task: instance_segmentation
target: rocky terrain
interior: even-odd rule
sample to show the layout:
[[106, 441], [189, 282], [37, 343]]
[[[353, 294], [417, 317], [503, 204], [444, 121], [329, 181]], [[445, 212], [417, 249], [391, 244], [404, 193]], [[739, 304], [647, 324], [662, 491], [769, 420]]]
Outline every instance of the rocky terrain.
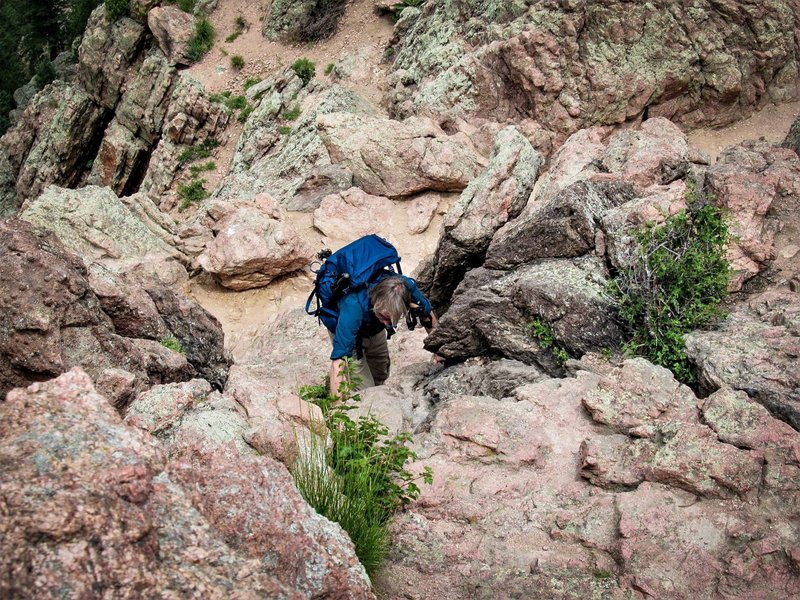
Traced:
[[[317, 2], [222, 0], [198, 3], [193, 16], [166, 2], [131, 0], [131, 14], [109, 22], [103, 4], [92, 14], [73, 66], [17, 109], [0, 146], [0, 595], [11, 598], [647, 598], [789, 599], [800, 594], [800, 119], [768, 139], [738, 139], [713, 157], [691, 142], [690, 130], [735, 124], [775, 103], [800, 100], [800, 8], [789, 2], [593, 2], [586, 0], [495, 2], [429, 0], [417, 6], [362, 0], [344, 5], [337, 34], [310, 47], [295, 44], [317, 17]], [[377, 577], [368, 578], [346, 533], [305, 504], [288, 473], [319, 410], [299, 399], [299, 387], [321, 382], [329, 363], [329, 336], [300, 308], [313, 282], [308, 267], [320, 247], [334, 248], [370, 232], [393, 241], [441, 317], [434, 333], [402, 332], [390, 344], [394, 368], [386, 385], [364, 391], [363, 402], [394, 430], [414, 433], [415, 473], [431, 466], [435, 481], [393, 521], [391, 553]], [[726, 250], [732, 276], [723, 318], [685, 338], [698, 385], [688, 388], [663, 367], [618, 352], [626, 335], [607, 290], [608, 280], [629, 260], [635, 229], [679, 213], [698, 189], [724, 210], [733, 236]], [[219, 35], [213, 49], [199, 63], [189, 59], [189, 41], [199, 14], [207, 12]], [[306, 81], [289, 65], [301, 55], [316, 58], [316, 76]], [[248, 18], [241, 40], [222, 41], [238, 14]], [[532, 321], [545, 323], [554, 338], [549, 345], [530, 333]], [[246, 108], [228, 106], [222, 91], [243, 95]], [[229, 53], [245, 52], [247, 67], [233, 69]], [[188, 197], [192, 185], [208, 197]]]

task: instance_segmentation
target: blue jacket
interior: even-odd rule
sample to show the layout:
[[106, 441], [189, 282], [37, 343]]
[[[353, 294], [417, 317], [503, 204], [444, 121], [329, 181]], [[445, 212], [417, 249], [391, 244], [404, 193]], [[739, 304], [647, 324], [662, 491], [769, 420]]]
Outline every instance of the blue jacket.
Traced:
[[[338, 303], [338, 321], [323, 319], [324, 324], [334, 334], [331, 360], [355, 356], [358, 337], [366, 337], [374, 335], [386, 328], [377, 318], [372, 310], [369, 298], [369, 293], [374, 284], [369, 288], [345, 295]], [[430, 315], [432, 308], [431, 304], [418, 288], [414, 280], [401, 275], [411, 294], [412, 301], [420, 306], [425, 316]]]

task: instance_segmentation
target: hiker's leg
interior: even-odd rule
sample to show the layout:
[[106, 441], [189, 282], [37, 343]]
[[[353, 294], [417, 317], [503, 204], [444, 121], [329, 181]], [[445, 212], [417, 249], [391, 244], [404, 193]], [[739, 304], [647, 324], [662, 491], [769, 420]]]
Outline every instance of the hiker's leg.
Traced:
[[[356, 389], [363, 389], [368, 387], [372, 387], [376, 385], [366, 359], [366, 352], [363, 352], [360, 359], [353, 358], [355, 362], [353, 375], [362, 381]], [[329, 336], [332, 342], [335, 335], [329, 331]]]
[[364, 338], [363, 342], [364, 354], [375, 385], [381, 385], [385, 382], [389, 375], [390, 369], [390, 359], [386, 331], [382, 330], [377, 334], [368, 338]]

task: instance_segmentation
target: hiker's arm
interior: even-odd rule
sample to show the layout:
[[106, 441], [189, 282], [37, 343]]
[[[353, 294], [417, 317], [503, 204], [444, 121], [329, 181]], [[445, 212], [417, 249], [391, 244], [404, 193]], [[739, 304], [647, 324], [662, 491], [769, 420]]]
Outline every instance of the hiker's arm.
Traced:
[[427, 322], [423, 322], [423, 326], [425, 327], [426, 333], [430, 334], [438, 325], [438, 320], [434, 312], [432, 310], [429, 315], [429, 319]]
[[341, 370], [343, 359], [334, 359], [331, 363], [329, 378], [329, 392], [331, 396], [338, 397], [340, 384], [342, 380], [342, 375]]

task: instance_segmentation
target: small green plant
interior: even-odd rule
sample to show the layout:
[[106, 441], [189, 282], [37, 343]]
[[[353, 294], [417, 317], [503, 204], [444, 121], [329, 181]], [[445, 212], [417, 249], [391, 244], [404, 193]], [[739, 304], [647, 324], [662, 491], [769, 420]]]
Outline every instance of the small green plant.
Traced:
[[215, 32], [212, 24], [205, 16], [195, 20], [195, 35], [189, 40], [187, 54], [188, 58], [194, 62], [201, 60], [204, 55], [213, 47]]
[[178, 194], [181, 199], [178, 209], [182, 211], [189, 207], [192, 204], [206, 199], [209, 195], [204, 186], [206, 181], [202, 179], [194, 179], [187, 185], [181, 184], [178, 188]]
[[291, 68], [301, 80], [304, 87], [315, 77], [315, 63], [306, 58], [300, 58], [293, 63]]
[[237, 121], [243, 123], [245, 122], [254, 109], [253, 105], [247, 104], [239, 113], [237, 117]]
[[384, 62], [388, 62], [389, 61], [395, 56], [396, 52], [395, 48], [392, 46], [388, 46], [384, 49], [383, 53], [382, 58]]
[[301, 113], [301, 109], [299, 103], [295, 103], [292, 108], [284, 112], [282, 116], [284, 120], [290, 121], [294, 121], [299, 117]]
[[278, 132], [282, 135], [287, 135], [291, 133], [292, 129], [290, 126], [282, 126], [278, 127]]
[[335, 67], [335, 63], [330, 63], [326, 66], [324, 71], [325, 75], [330, 75], [333, 71]]
[[263, 80], [260, 78], [249, 78], [244, 82], [243, 89], [246, 91], [256, 84], [261, 82]]
[[[360, 398], [356, 391], [359, 381], [353, 376], [353, 361], [345, 361], [338, 399], [328, 396], [326, 385], [306, 386], [299, 391], [303, 399], [320, 407], [330, 439], [328, 444], [312, 436], [312, 443], [306, 444], [307, 452], [292, 468], [292, 474], [303, 498], [321, 514], [339, 523], [348, 533], [355, 546], [357, 556], [369, 574], [373, 574], [384, 560], [388, 545], [387, 525], [393, 514], [419, 497], [420, 491], [414, 476], [406, 468], [407, 463], [416, 459], [416, 454], [408, 447], [412, 440], [407, 432], [391, 437], [387, 427], [371, 413], [354, 419], [348, 414], [359, 406]], [[427, 466], [419, 477], [427, 484], [432, 484], [432, 472]]]
[[162, 346], [174, 352], [181, 354], [185, 354], [180, 342], [177, 338], [171, 336], [164, 339], [160, 342]]
[[232, 68], [236, 70], [240, 70], [244, 67], [245, 63], [244, 58], [240, 55], [233, 55], [230, 59], [230, 63]]
[[214, 161], [209, 161], [199, 165], [190, 165], [190, 172], [193, 178], [198, 177], [200, 173], [207, 171], [211, 171], [216, 170], [217, 166]]
[[40, 90], [53, 81], [56, 77], [56, 72], [53, 64], [49, 59], [45, 58], [36, 65], [35, 74], [35, 82], [36, 88]]
[[248, 24], [247, 23], [243, 16], [240, 15], [235, 18], [234, 23], [234, 32], [226, 37], [225, 41], [229, 43], [235, 41], [246, 29]]
[[399, 2], [394, 4], [394, 16], [396, 20], [399, 19], [404, 9], [410, 7], [419, 7], [424, 4], [426, 0], [402, 0]]
[[194, 11], [196, 3], [196, 0], [179, 0], [170, 3], [178, 4], [176, 5], [183, 11], [192, 14]]
[[550, 350], [555, 358], [560, 364], [564, 364], [570, 357], [568, 351], [556, 341], [551, 327], [548, 323], [539, 317], [535, 317], [528, 325], [531, 333], [538, 343], [543, 349]]
[[634, 233], [636, 245], [634, 259], [620, 270], [609, 284], [609, 291], [616, 300], [619, 316], [628, 329], [630, 338], [623, 348], [629, 353], [644, 356], [654, 363], [670, 369], [678, 380], [690, 385], [696, 382], [696, 373], [685, 353], [684, 334], [721, 315], [720, 303], [726, 294], [730, 278], [730, 269], [724, 254], [730, 235], [722, 211], [690, 185], [686, 198], [688, 209], [668, 218], [661, 227], [649, 223]]
[[106, 21], [113, 22], [124, 16], [130, 15], [130, 0], [105, 0]]
[[207, 158], [211, 155], [211, 150], [219, 146], [219, 142], [211, 138], [207, 138], [200, 144], [186, 148], [179, 154], [178, 158], [179, 164], [184, 164], [200, 158]]

